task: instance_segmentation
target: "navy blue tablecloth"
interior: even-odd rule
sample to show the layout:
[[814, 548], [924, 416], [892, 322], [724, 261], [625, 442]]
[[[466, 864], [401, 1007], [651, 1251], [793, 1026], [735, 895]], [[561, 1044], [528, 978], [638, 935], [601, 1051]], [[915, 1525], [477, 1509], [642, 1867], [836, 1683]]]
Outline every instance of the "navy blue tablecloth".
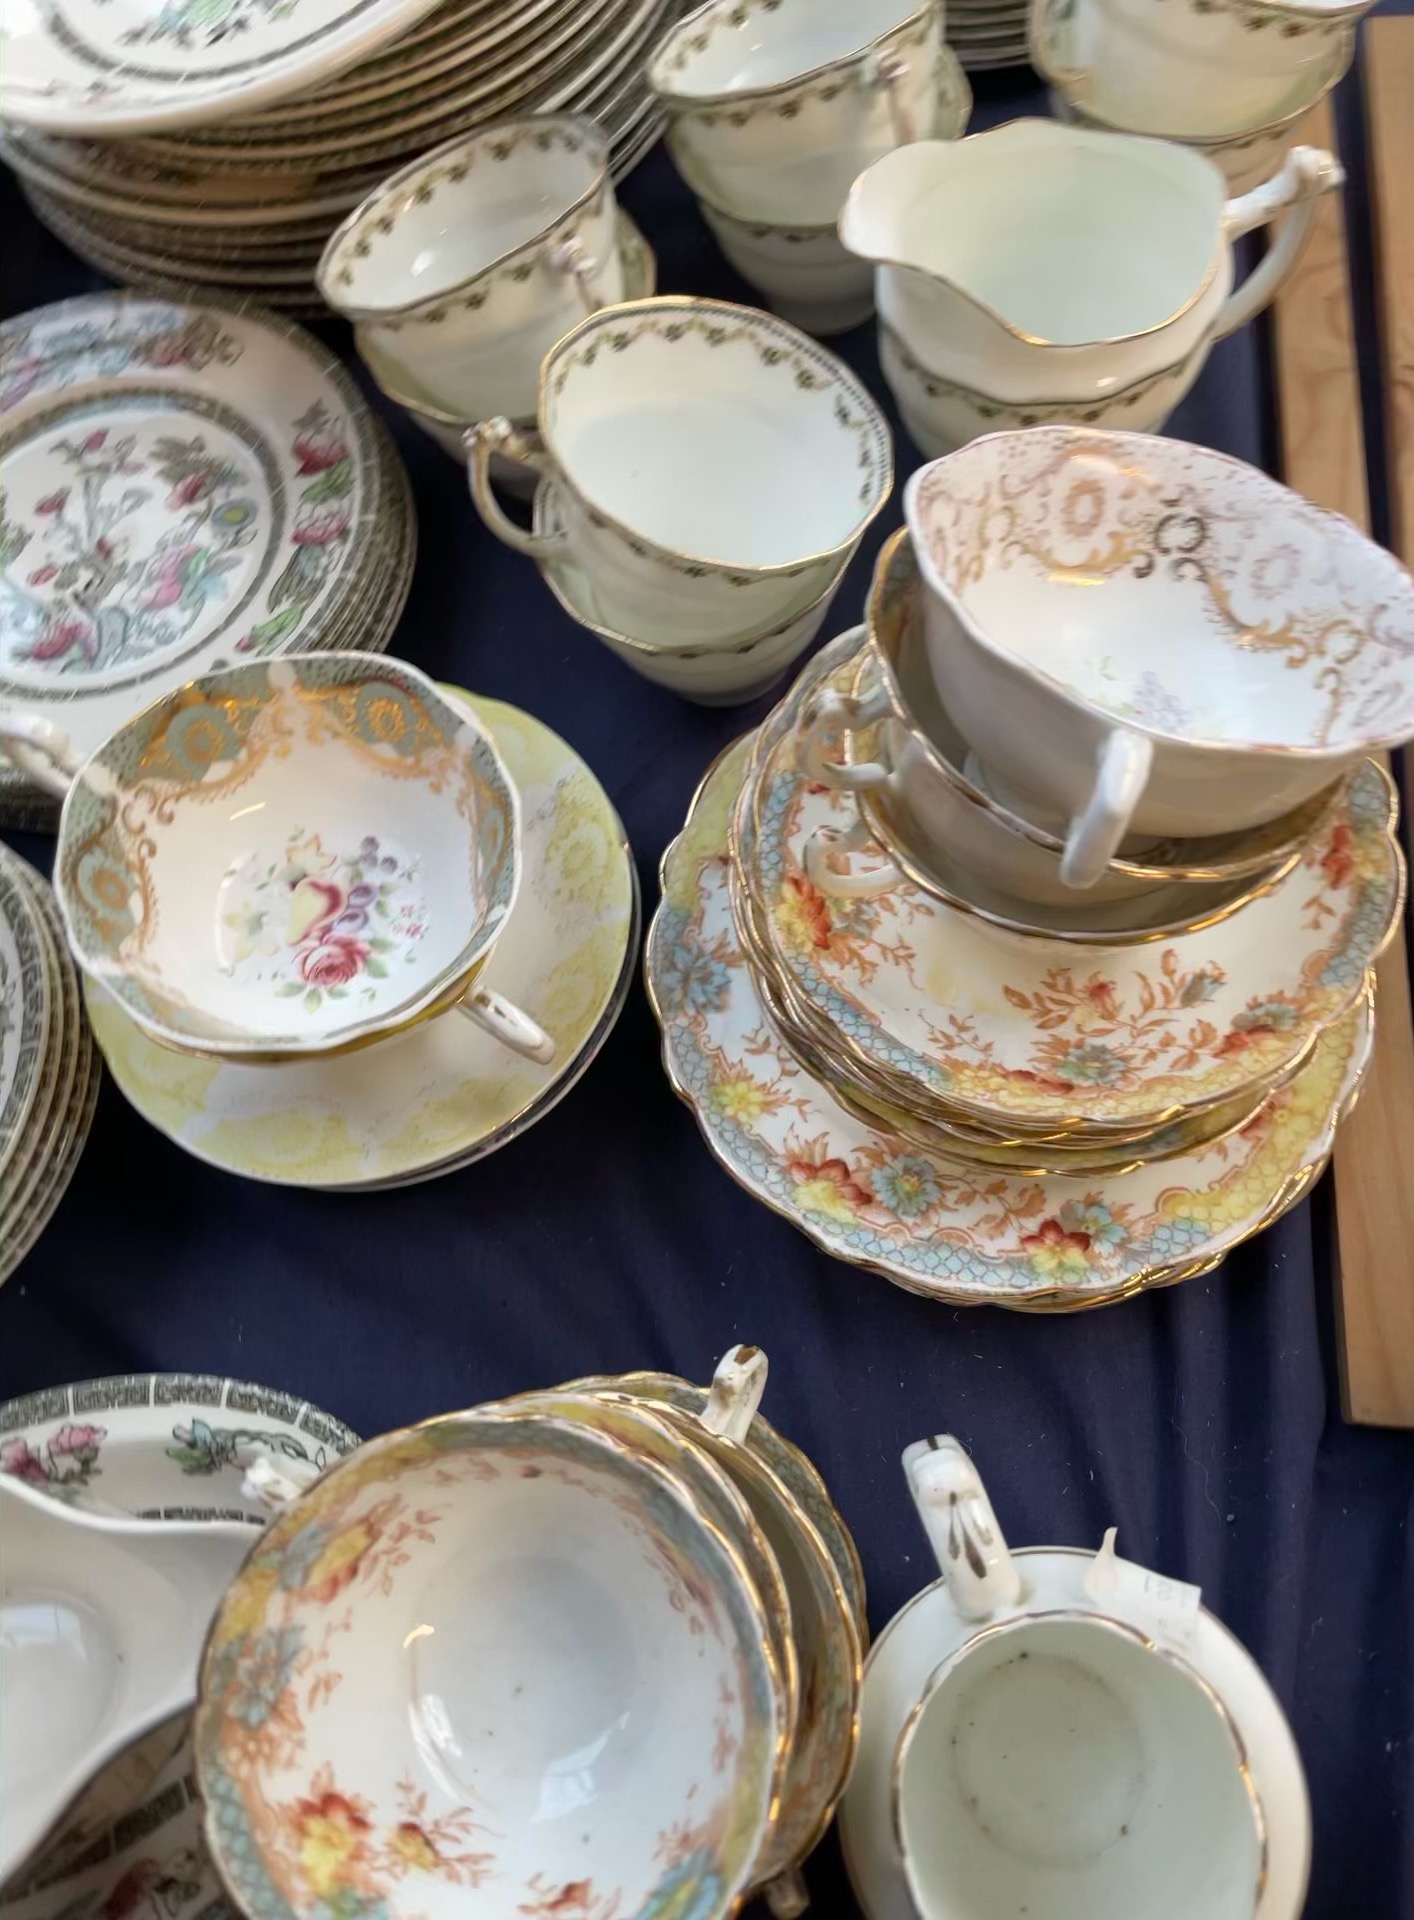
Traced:
[[[108, 1084], [79, 1174], [42, 1241], [0, 1295], [0, 1397], [91, 1375], [153, 1369], [223, 1372], [306, 1394], [365, 1433], [570, 1375], [652, 1366], [703, 1378], [730, 1343], [760, 1342], [773, 1364], [765, 1411], [818, 1461], [860, 1543], [876, 1632], [933, 1570], [901, 1481], [899, 1451], [923, 1433], [950, 1429], [974, 1452], [1010, 1541], [1096, 1545], [1111, 1522], [1127, 1556], [1192, 1582], [1258, 1657], [1292, 1719], [1310, 1779], [1316, 1831], [1310, 1914], [1322, 1920], [1383, 1920], [1414, 1913], [1414, 1683], [1409, 1646], [1414, 1614], [1414, 1436], [1346, 1427], [1339, 1415], [1329, 1277], [1330, 1184], [1212, 1276], [1093, 1314], [1043, 1319], [933, 1305], [829, 1258], [738, 1189], [714, 1163], [660, 1070], [657, 1028], [637, 982], [617, 1031], [580, 1086], [544, 1122], [489, 1161], [440, 1181], [387, 1195], [324, 1196], [242, 1183], [191, 1160], [138, 1119]], [[504, 550], [479, 525], [457, 467], [369, 390], [397, 439], [413, 482], [420, 529], [418, 572], [393, 648], [433, 674], [533, 710], [575, 746], [607, 787], [628, 829], [651, 910], [659, 860], [711, 758], [770, 703], [730, 713], [694, 709], [631, 674], [558, 610], [530, 563]], [[1169, 430], [1275, 469], [1279, 457], [1262, 324], [1220, 345]], [[754, 298], [727, 268], [660, 149], [621, 193], [658, 252], [661, 289]], [[35, 223], [5, 175], [1, 264], [5, 315], [104, 284]], [[1341, 106], [1364, 368], [1372, 400], [1375, 356], [1358, 97], [1348, 83]], [[833, 1836], [807, 1871], [820, 1920], [855, 1911]], [[856, 619], [876, 549], [901, 518], [896, 491], [838, 598], [836, 630]], [[981, 88], [977, 125], [1045, 105], [1015, 76]], [[883, 399], [872, 327], [835, 343]], [[12, 835], [29, 858], [48, 863], [44, 840]], [[918, 457], [898, 432], [900, 480]], [[1366, 425], [1375, 457], [1383, 448], [1373, 407]], [[345, 329], [325, 335], [352, 359]]]

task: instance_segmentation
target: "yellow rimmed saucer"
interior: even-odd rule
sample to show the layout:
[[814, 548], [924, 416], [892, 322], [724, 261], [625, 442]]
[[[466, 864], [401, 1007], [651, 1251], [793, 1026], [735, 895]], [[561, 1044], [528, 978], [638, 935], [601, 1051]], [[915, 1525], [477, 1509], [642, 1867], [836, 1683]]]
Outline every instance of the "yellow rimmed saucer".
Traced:
[[439, 1017], [362, 1053], [273, 1067], [226, 1064], [176, 1055], [147, 1038], [98, 986], [84, 983], [92, 1026], [115, 1080], [132, 1105], [166, 1136], [208, 1164], [264, 1182], [330, 1190], [367, 1190], [435, 1177], [484, 1158], [534, 1123], [569, 1091], [595, 1057], [619, 1015], [632, 972], [638, 925], [638, 884], [624, 830], [607, 795], [579, 756], [543, 723], [514, 707], [450, 690], [493, 732], [522, 804], [524, 883], [487, 967], [486, 982], [507, 986], [536, 1020], [550, 1022], [560, 1045], [549, 1069], [515, 1057], [466, 1021]]

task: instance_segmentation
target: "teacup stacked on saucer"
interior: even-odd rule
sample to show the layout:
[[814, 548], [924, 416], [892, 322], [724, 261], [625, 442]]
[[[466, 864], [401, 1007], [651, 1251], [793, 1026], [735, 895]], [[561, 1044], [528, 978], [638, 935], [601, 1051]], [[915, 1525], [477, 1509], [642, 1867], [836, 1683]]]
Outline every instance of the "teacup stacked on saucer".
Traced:
[[[290, 655], [209, 675], [156, 702], [79, 763], [59, 729], [30, 715], [4, 723], [65, 795], [53, 872], [69, 947], [87, 976], [104, 1039], [137, 1085], [137, 1104], [199, 1152], [173, 1125], [161, 1075], [180, 1055], [206, 1063], [205, 1072], [173, 1076], [208, 1101], [223, 1165], [312, 1184], [363, 1184], [450, 1169], [496, 1144], [570, 1086], [616, 1015], [635, 905], [618, 823], [597, 890], [578, 881], [579, 909], [563, 930], [584, 936], [581, 953], [555, 952], [555, 880], [550, 842], [584, 810], [543, 764], [569, 752], [528, 718], [502, 708], [534, 807], [531, 822], [495, 739], [463, 695], [442, 691], [406, 664], [355, 652]], [[424, 1132], [438, 1103], [454, 1099], [468, 1123], [486, 1109], [491, 1131], [452, 1141]], [[228, 1124], [244, 1114], [263, 1135], [276, 1164], [241, 1165], [242, 1135]], [[530, 943], [514, 939], [526, 853], [534, 854]], [[517, 1001], [527, 987], [537, 1009], [564, 1029], [565, 1048]], [[606, 968], [598, 921], [611, 900], [606, 938], [621, 949]], [[566, 997], [560, 969], [583, 959], [578, 991]], [[458, 1041], [456, 1013], [476, 1030], [476, 1047]], [[382, 1149], [400, 1139], [402, 1158], [387, 1166]], [[378, 1063], [365, 1071], [356, 1058], [376, 1044]], [[387, 1047], [411, 1049], [405, 1074]], [[508, 994], [489, 984], [499, 959]], [[219, 1124], [223, 1096], [236, 1110]]]
[[766, 1372], [758, 1349], [729, 1353], [709, 1391], [670, 1376], [639, 1374], [588, 1379], [441, 1417], [370, 1442], [303, 1492], [267, 1529], [219, 1606], [204, 1660], [193, 1738], [209, 1847], [222, 1878], [251, 1920], [338, 1911], [361, 1915], [684, 1913], [706, 1920], [733, 1914], [747, 1890], [764, 1889], [783, 1914], [804, 1904], [797, 1866], [827, 1826], [854, 1756], [865, 1605], [855, 1549], [814, 1467], [755, 1414]]
[[44, 878], [6, 847], [0, 845], [0, 1282], [9, 1277], [33, 1246], [69, 1185], [85, 1145], [94, 1110], [101, 1073], [53, 895]]
[[872, 273], [842, 245], [835, 226], [854, 179], [870, 162], [899, 145], [922, 139], [954, 139], [965, 130], [972, 97], [955, 53], [944, 44], [943, 7], [931, 0], [709, 0], [663, 36], [648, 65], [648, 83], [669, 120], [668, 142], [677, 166], [727, 258], [779, 314], [813, 334], [837, 333], [864, 321], [873, 310]]
[[[635, 670], [703, 704], [736, 704], [765, 691], [817, 634], [860, 539], [892, 489], [892, 451], [887, 422], [866, 388], [845, 364], [776, 316], [715, 300], [661, 296], [601, 308], [552, 345], [541, 365], [536, 433], [501, 419], [481, 422], [468, 437], [471, 494], [485, 523], [506, 545], [534, 559], [561, 605]], [[495, 498], [492, 463], [500, 457], [538, 479], [531, 531], [509, 520]]]
[[930, 1294], [1036, 1307], [1086, 1306], [1202, 1271], [1300, 1197], [1319, 1173], [1371, 1049], [1370, 969], [1399, 917], [1405, 884], [1389, 778], [1370, 754], [1414, 731], [1414, 582], [1363, 535], [1239, 463], [1167, 440], [1040, 429], [985, 439], [915, 474], [907, 493], [909, 527], [882, 554], [865, 627], [825, 648], [767, 722], [714, 768], [669, 858], [646, 961], [672, 1076], [728, 1170], [834, 1252]]

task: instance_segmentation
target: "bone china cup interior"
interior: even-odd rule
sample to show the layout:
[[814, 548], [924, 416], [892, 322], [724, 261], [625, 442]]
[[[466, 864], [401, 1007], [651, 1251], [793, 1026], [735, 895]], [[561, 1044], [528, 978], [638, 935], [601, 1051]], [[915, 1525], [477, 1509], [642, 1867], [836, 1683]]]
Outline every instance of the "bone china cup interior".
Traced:
[[937, 1670], [898, 1742], [893, 1815], [906, 1877], [921, 1920], [1008, 1920], [1025, 1913], [1062, 1920], [1252, 1920], [1262, 1882], [1263, 1838], [1241, 1751], [1225, 1710], [1187, 1663], [1120, 1622], [1060, 1612], [985, 1627]]
[[560, 1912], [716, 1919], [735, 1910], [772, 1819], [785, 1746], [759, 1599], [733, 1549], [698, 1513], [663, 1469], [612, 1438], [545, 1415], [457, 1414], [372, 1442], [337, 1466], [268, 1527], [225, 1597], [208, 1642], [193, 1735], [209, 1845], [222, 1876], [249, 1920], [468, 1920]]
[[210, 676], [156, 703], [112, 736], [75, 775], [62, 811], [53, 877], [74, 957], [151, 1036], [187, 1051], [242, 1056], [323, 1053], [371, 1038], [459, 998], [474, 979], [513, 904], [518, 878], [518, 802], [493, 743], [464, 710], [455, 709], [415, 670], [376, 656], [329, 652], [258, 662]]
[[856, 174], [896, 145], [934, 133], [941, 91], [971, 101], [944, 49], [942, 6], [913, 0], [711, 0], [667, 33], [648, 65], [649, 85], [669, 116], [668, 142], [684, 180], [714, 203], [761, 219], [796, 223], [833, 222]]
[[1040, 427], [987, 437], [914, 473], [905, 492], [905, 513], [926, 584], [925, 635], [932, 676], [953, 718], [984, 763], [1024, 797], [1071, 817], [1061, 875], [1071, 886], [1094, 883], [1124, 834], [1216, 834], [1269, 821], [1317, 793], [1363, 756], [1414, 735], [1414, 578], [1350, 523], [1230, 457], [1170, 439]]
[[[885, 155], [855, 182], [839, 220], [843, 244], [877, 266], [876, 291], [884, 365], [911, 431], [925, 450], [940, 453], [992, 428], [1076, 416], [1147, 432], [1159, 426], [1192, 385], [1212, 344], [1262, 311], [1296, 262], [1321, 195], [1342, 183], [1342, 172], [1329, 154], [1296, 147], [1272, 182], [1230, 201], [1220, 171], [1202, 157], [1168, 142], [1092, 132], [1048, 121], [1022, 120], [957, 141], [924, 140]], [[1233, 240], [1291, 208], [1260, 266], [1233, 292]]]
[[622, 298], [623, 282], [607, 139], [595, 124], [572, 115], [547, 115], [502, 122], [424, 155], [380, 186], [332, 235], [319, 265], [317, 285], [331, 307], [356, 322], [378, 355], [436, 404], [467, 420], [498, 414], [533, 416], [540, 362], [545, 352], [587, 312]]
[[[504, 422], [482, 424], [471, 436], [473, 496], [486, 523], [508, 544], [547, 566], [572, 558], [594, 583], [602, 624], [627, 636], [682, 642], [739, 639], [810, 605], [836, 575], [892, 488], [889, 428], [875, 402], [849, 369], [806, 336], [771, 315], [721, 302], [665, 297], [602, 310], [557, 343], [543, 363], [539, 423], [543, 449], [530, 445]], [[529, 534], [505, 518], [491, 494], [490, 455], [507, 449], [555, 480], [565, 526], [556, 536]]]

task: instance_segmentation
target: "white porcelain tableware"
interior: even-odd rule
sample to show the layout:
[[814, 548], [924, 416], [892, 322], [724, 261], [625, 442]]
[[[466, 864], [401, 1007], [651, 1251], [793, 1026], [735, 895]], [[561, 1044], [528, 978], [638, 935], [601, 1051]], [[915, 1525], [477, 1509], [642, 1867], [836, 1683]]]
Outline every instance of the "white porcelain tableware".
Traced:
[[[1112, 1530], [1098, 1554], [1051, 1546], [1008, 1550], [975, 1469], [957, 1442], [942, 1435], [905, 1452], [911, 1483], [945, 1576], [910, 1600], [880, 1636], [866, 1669], [860, 1758], [841, 1810], [841, 1835], [851, 1882], [869, 1920], [1011, 1917], [1022, 1905], [1058, 1920], [1119, 1914], [1158, 1920], [1296, 1920], [1304, 1901], [1310, 1862], [1310, 1811], [1300, 1757], [1279, 1703], [1252, 1657], [1202, 1604], [1197, 1590], [1117, 1558]], [[945, 1832], [954, 1844], [941, 1871], [936, 1849]], [[1185, 1848], [1178, 1837], [1196, 1820], [1203, 1828]], [[930, 1754], [925, 1744], [940, 1734], [947, 1751]], [[954, 1744], [946, 1725], [961, 1703]]]
[[[1321, 196], [1344, 178], [1332, 156], [1299, 147], [1272, 181], [1238, 200], [1227, 200], [1222, 175], [1198, 157], [1168, 143], [1102, 135], [1049, 121], [1020, 120], [957, 142], [923, 141], [885, 156], [856, 181], [839, 220], [844, 245], [875, 265], [882, 361], [911, 435], [927, 454], [943, 453], [992, 428], [1058, 419], [1155, 430], [1193, 384], [1212, 344], [1261, 312], [1294, 267]], [[1232, 242], [1290, 210], [1263, 262], [1234, 293]]]
[[1157, 7], [1143, 0], [1032, 0], [1031, 45], [1039, 70], [1081, 113], [1117, 128], [1171, 138], [1222, 141], [1304, 113], [1339, 80], [1353, 59], [1358, 21], [1370, 10], [1371, 0], [1228, 0], [1213, 6]]
[[488, 734], [414, 669], [372, 655], [294, 655], [207, 677], [148, 709], [80, 765], [59, 730], [26, 723], [17, 736], [48, 760], [54, 787], [66, 787], [54, 881], [75, 958], [152, 1037], [180, 1051], [254, 1060], [345, 1051], [454, 1006], [516, 1051], [548, 1061], [554, 1041], [512, 1004], [477, 983], [513, 901], [519, 879], [519, 802]]
[[[840, 571], [892, 487], [892, 462], [887, 423], [865, 388], [844, 365], [796, 330], [770, 315], [718, 301], [660, 297], [600, 311], [556, 344], [543, 363], [537, 445], [501, 421], [481, 424], [472, 435], [470, 481], [478, 511], [501, 540], [546, 566], [570, 558], [593, 581], [603, 623], [621, 633], [682, 643], [735, 640], [804, 611]], [[555, 537], [526, 531], [507, 520], [492, 495], [488, 463], [494, 452], [508, 453], [555, 481], [566, 525]]]
[[[768, 691], [818, 634], [835, 598], [844, 573], [843, 565], [812, 604], [758, 632], [691, 645], [647, 635], [639, 637], [618, 632], [603, 623], [595, 581], [569, 557], [542, 563], [542, 576], [566, 614], [593, 634], [633, 672], [702, 706], [733, 706], [752, 701]], [[555, 481], [541, 480], [535, 499], [532, 524], [536, 533], [553, 537], [565, 528], [566, 518]]]
[[735, 1550], [659, 1466], [615, 1440], [551, 1417], [478, 1409], [368, 1442], [272, 1521], [218, 1609], [203, 1665], [194, 1735], [208, 1841], [223, 1878], [252, 1920], [381, 1906], [390, 1917], [553, 1912], [569, 1887], [587, 1911], [688, 1910], [706, 1920], [730, 1914], [745, 1890], [773, 1817], [786, 1753], [778, 1681], [760, 1601]]
[[0, 1473], [0, 1760], [7, 1786], [0, 1812], [0, 1879], [15, 1871], [89, 1776], [130, 1741], [194, 1698], [197, 1661], [214, 1606], [246, 1550], [249, 1531], [238, 1523], [179, 1523], [98, 1517], [60, 1504], [16, 1477]]
[[700, 213], [733, 268], [765, 297], [772, 310], [806, 332], [819, 337], [845, 331], [867, 320], [874, 310], [873, 268], [850, 253], [840, 241], [835, 223], [794, 225], [766, 222], [727, 211], [698, 193]]
[[746, 209], [766, 220], [806, 223], [834, 219], [853, 178], [883, 152], [933, 131], [941, 87], [957, 88], [955, 60], [943, 43], [943, 8], [928, 0], [734, 0], [711, 0], [667, 32], [649, 63], [649, 86], [669, 116], [669, 146], [687, 184], [720, 205]]
[[390, 177], [330, 237], [319, 265], [317, 286], [330, 306], [350, 319], [384, 360], [441, 408], [466, 419], [534, 414], [541, 358], [585, 314], [622, 299], [624, 288], [607, 139], [594, 123], [571, 115], [541, 115], [503, 122], [443, 146]]
[[1018, 811], [1058, 812], [1069, 819], [1060, 877], [1073, 887], [1094, 885], [1126, 833], [1202, 835], [1264, 824], [1312, 797], [1365, 756], [1414, 734], [1414, 578], [1348, 521], [1314, 506], [1253, 468], [1222, 454], [1167, 439], [1054, 427], [990, 436], [912, 475], [904, 508], [927, 589], [924, 626], [931, 669], [955, 722], [992, 775], [991, 794]]
[[[930, 672], [924, 634], [924, 587], [917, 557], [906, 529], [889, 539], [877, 564], [869, 601], [867, 640], [851, 658], [852, 676], [813, 674], [798, 704], [805, 756], [815, 778], [857, 796], [861, 819], [841, 837], [817, 839], [807, 850], [806, 867], [813, 882], [828, 893], [879, 892], [904, 876], [947, 899], [970, 900], [990, 917], [979, 884], [998, 912], [1036, 928], [1152, 928], [1229, 909], [1290, 869], [1338, 796], [1340, 782], [1267, 826], [1201, 838], [1124, 843], [1093, 886], [1080, 893], [1060, 878], [1065, 840], [994, 799]], [[873, 843], [868, 876], [855, 872], [845, 856], [854, 841]], [[1102, 914], [1099, 908], [1128, 901], [1123, 912]]]

